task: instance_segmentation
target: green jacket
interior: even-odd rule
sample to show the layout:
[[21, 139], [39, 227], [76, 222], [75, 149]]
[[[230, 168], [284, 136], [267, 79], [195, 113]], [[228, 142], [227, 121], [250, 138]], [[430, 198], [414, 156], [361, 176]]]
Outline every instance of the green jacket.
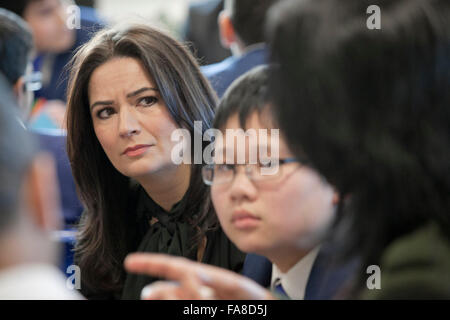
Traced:
[[362, 299], [450, 299], [450, 241], [442, 232], [436, 224], [431, 223], [393, 242], [386, 250], [382, 256], [380, 268], [381, 272], [381, 289], [365, 289], [362, 295]]

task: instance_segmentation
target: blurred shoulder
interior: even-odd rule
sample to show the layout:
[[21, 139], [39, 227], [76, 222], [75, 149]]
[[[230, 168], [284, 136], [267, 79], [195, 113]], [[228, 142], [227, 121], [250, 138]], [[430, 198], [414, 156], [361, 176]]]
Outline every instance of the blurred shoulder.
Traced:
[[372, 299], [450, 299], [450, 240], [435, 223], [431, 223], [393, 242], [386, 250], [382, 257], [380, 266], [381, 274], [381, 289], [368, 290], [363, 294], [363, 298]]

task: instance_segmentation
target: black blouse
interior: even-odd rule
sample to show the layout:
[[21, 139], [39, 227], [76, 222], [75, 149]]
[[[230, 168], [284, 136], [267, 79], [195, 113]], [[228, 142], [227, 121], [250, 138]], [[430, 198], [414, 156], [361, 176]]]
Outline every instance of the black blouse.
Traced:
[[[185, 257], [195, 261], [197, 258], [198, 247], [191, 241], [196, 233], [196, 228], [183, 218], [183, 212], [179, 210], [181, 201], [173, 206], [169, 213], [166, 211], [150, 198], [142, 187], [138, 188], [137, 217], [139, 224], [143, 229], [139, 231], [144, 235], [137, 250], [139, 252], [165, 253], [172, 255]], [[245, 256], [227, 237], [224, 233], [221, 228], [214, 231], [210, 231], [206, 234], [207, 242], [202, 262], [208, 264], [213, 265], [237, 272], [241, 272]], [[126, 277], [122, 294], [122, 299], [140, 299], [140, 295], [143, 288], [148, 284], [159, 279], [148, 276], [128, 273]]]

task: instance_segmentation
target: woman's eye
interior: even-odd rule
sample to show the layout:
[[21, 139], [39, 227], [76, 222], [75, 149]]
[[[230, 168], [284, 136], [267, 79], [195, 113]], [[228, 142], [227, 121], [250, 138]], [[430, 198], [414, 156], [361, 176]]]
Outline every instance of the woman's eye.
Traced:
[[156, 103], [159, 100], [156, 97], [152, 96], [147, 96], [149, 97], [144, 97], [138, 100], [138, 105], [143, 106], [150, 106]]
[[114, 113], [115, 113], [115, 110], [111, 107], [107, 107], [100, 110], [96, 113], [97, 117], [101, 119], [106, 119]]

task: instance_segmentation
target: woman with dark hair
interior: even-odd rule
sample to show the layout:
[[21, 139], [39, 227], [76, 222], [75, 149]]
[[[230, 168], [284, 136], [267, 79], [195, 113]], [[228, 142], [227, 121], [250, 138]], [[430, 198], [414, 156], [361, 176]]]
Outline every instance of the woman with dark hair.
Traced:
[[79, 194], [86, 209], [80, 223], [75, 259], [82, 271], [82, 292], [89, 298], [111, 298], [138, 299], [144, 286], [155, 279], [139, 275], [125, 274], [122, 262], [128, 253], [135, 251], [168, 253], [237, 271], [241, 268], [244, 256], [226, 237], [219, 227], [209, 196], [208, 189], [201, 181], [201, 164], [175, 164], [171, 157], [176, 142], [172, 141], [171, 136], [175, 129], [187, 129], [194, 137], [194, 121], [202, 121], [202, 133], [210, 127], [214, 114], [216, 97], [209, 84], [202, 75], [195, 60], [182, 45], [167, 35], [145, 25], [125, 25], [100, 32], [77, 52], [74, 58], [69, 87], [67, 120], [68, 152]]
[[[305, 150], [314, 165], [343, 195], [340, 207], [340, 217], [337, 230], [338, 241], [346, 241], [349, 254], [360, 254], [364, 262], [357, 291], [362, 290], [362, 298], [450, 298], [450, 26], [450, 2], [437, 0], [381, 0], [376, 2], [381, 14], [381, 29], [369, 29], [367, 24], [370, 14], [366, 14], [373, 1], [314, 0], [310, 1], [287, 1], [273, 8], [269, 16], [271, 60], [279, 66], [271, 77], [280, 123], [285, 130], [292, 149], [299, 155]], [[366, 271], [370, 265], [380, 266], [381, 290], [367, 290], [366, 281], [370, 275]]]

